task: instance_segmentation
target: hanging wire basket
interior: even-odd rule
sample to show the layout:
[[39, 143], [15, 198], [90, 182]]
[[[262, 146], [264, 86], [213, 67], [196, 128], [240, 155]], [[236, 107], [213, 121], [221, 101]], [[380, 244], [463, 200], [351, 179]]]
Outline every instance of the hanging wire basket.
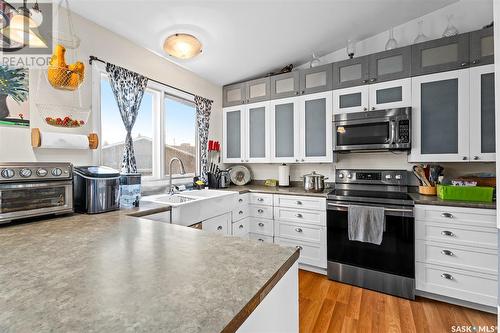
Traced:
[[79, 107], [59, 105], [49, 104], [37, 104], [37, 107], [46, 124], [50, 126], [58, 127], [63, 128], [79, 128], [83, 127], [87, 125], [90, 113], [90, 109], [83, 108]]
[[47, 79], [51, 86], [57, 89], [63, 90], [74, 91], [78, 89], [84, 79], [84, 70], [75, 70], [68, 67], [62, 67], [51, 65], [49, 65], [46, 73]]
[[73, 34], [69, 34], [65, 32], [59, 31], [55, 31], [53, 34], [55, 43], [63, 45], [66, 49], [70, 49], [73, 50], [79, 48], [81, 41], [81, 40], [77, 35]]

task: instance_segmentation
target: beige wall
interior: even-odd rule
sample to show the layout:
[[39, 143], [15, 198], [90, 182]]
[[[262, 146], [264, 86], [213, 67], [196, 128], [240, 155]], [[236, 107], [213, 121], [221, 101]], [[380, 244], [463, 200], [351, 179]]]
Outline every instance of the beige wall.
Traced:
[[[86, 67], [85, 80], [80, 90], [83, 106], [91, 108], [91, 69], [87, 62], [90, 54], [115, 64], [119, 65], [160, 81], [214, 100], [211, 124], [221, 124], [221, 104], [222, 92], [221, 87], [206, 80], [189, 71], [174, 64], [163, 58], [92, 22], [73, 13], [75, 30], [82, 40], [78, 53], [78, 59], [85, 63]], [[30, 143], [30, 131], [24, 128], [0, 127], [0, 162], [5, 161], [68, 161], [78, 165], [92, 163], [92, 153], [87, 150], [79, 151], [48, 149], [32, 149]], [[49, 86], [43, 72], [31, 69], [30, 74], [30, 108], [31, 126], [47, 130], [69, 133], [85, 134], [91, 131], [94, 124], [90, 123], [83, 129], [59, 129], [52, 127], [47, 127], [42, 120], [37, 109], [37, 103], [70, 105], [78, 102], [78, 95], [68, 92], [60, 92]], [[220, 131], [215, 131], [212, 136], [216, 140], [221, 140]]]

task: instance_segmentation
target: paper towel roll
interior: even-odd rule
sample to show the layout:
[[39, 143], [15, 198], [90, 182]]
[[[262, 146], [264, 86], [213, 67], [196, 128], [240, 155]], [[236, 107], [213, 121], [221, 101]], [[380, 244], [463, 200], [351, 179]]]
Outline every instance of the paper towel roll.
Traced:
[[41, 143], [39, 148], [77, 149], [89, 149], [89, 140], [87, 135], [69, 134], [63, 133], [45, 132], [41, 132]]
[[279, 166], [279, 171], [278, 180], [279, 186], [289, 186], [290, 184], [290, 169], [289, 165], [285, 164], [283, 164]]

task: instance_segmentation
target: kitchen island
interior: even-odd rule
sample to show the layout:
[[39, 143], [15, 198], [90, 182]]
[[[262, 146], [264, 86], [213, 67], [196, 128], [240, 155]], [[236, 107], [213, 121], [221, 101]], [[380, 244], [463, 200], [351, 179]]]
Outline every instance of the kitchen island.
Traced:
[[74, 215], [0, 228], [0, 332], [122, 332], [126, 331], [143, 332], [246, 332], [266, 329], [298, 332], [298, 301], [297, 266], [298, 250], [229, 236], [216, 235], [186, 227], [142, 219], [136, 216], [166, 210], [165, 206], [150, 204], [138, 210], [112, 212], [98, 215]]

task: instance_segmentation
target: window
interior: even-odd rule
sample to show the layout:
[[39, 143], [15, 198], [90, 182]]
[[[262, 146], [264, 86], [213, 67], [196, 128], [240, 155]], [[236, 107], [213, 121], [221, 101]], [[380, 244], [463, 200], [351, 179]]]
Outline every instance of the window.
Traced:
[[[186, 174], [181, 176], [179, 163], [173, 163], [173, 175], [174, 183], [180, 183], [191, 182], [193, 177], [199, 173], [199, 161], [198, 136], [196, 122], [196, 110], [192, 96], [183, 93], [155, 82], [149, 81], [141, 103], [137, 118], [132, 131], [132, 135], [136, 160], [138, 171], [144, 176], [143, 181], [149, 182], [166, 181], [169, 176], [169, 161], [174, 157], [179, 158], [184, 163]], [[93, 85], [97, 90], [93, 92], [94, 96], [99, 96], [100, 100], [96, 100], [93, 119], [94, 124], [101, 125], [95, 128], [96, 132], [100, 133], [101, 144], [94, 157], [95, 163], [111, 167], [120, 171], [122, 160], [126, 132], [104, 67], [98, 65], [93, 68], [95, 77], [101, 77], [99, 84]]]
[[[101, 164], [119, 170], [121, 169], [122, 158], [126, 133], [116, 101], [112, 91], [110, 83], [105, 76], [101, 80], [101, 137], [102, 141], [101, 154]], [[153, 123], [152, 119], [153, 105], [153, 100], [154, 94], [150, 91], [145, 91], [135, 124], [132, 131], [132, 135], [137, 166], [138, 172], [145, 176], [152, 176], [153, 164]]]
[[[174, 157], [179, 158], [183, 163], [185, 168], [186, 176], [192, 177], [196, 174], [197, 168], [197, 149], [196, 143], [197, 139], [196, 128], [196, 112], [194, 103], [169, 96], [166, 96], [164, 100], [164, 111], [165, 148], [164, 158], [165, 156], [164, 171], [165, 175], [169, 176], [169, 161]], [[175, 177], [180, 177], [180, 167], [179, 163], [174, 162], [172, 172]]]

